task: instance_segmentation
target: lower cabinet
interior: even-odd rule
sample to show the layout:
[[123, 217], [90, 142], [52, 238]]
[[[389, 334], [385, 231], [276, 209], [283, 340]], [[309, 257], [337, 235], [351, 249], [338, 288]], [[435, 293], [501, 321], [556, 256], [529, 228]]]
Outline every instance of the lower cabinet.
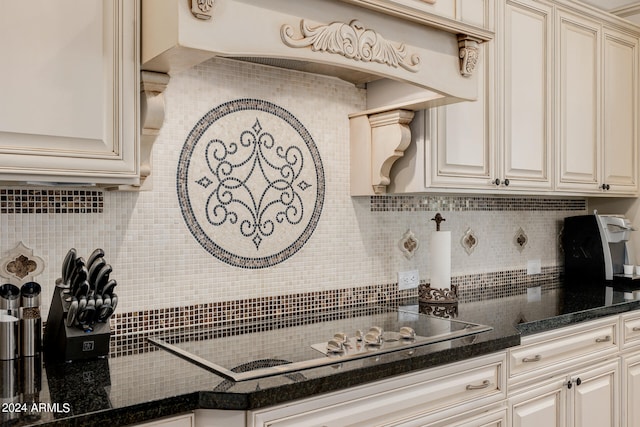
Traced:
[[138, 427], [195, 427], [194, 416], [193, 412], [181, 415], [154, 420], [146, 423], [135, 425]]
[[[332, 426], [365, 426], [374, 425], [397, 426], [461, 426], [469, 427], [490, 425], [505, 426], [503, 413], [498, 415], [505, 398], [505, 353], [498, 353], [492, 355], [406, 375], [342, 391], [305, 399], [295, 403], [282, 405], [248, 412], [247, 427]], [[489, 409], [498, 411], [491, 422], [482, 417]]]
[[575, 371], [567, 375], [561, 375], [550, 380], [546, 380], [533, 384], [524, 391], [516, 393], [509, 398], [509, 404], [512, 427], [537, 427], [541, 426], [550, 427], [559, 427], [563, 426], [572, 427], [616, 427], [620, 425], [620, 398], [619, 394], [620, 380], [619, 360], [617, 359], [593, 367]]
[[622, 389], [623, 391], [623, 407], [622, 411], [623, 417], [623, 427], [640, 427], [640, 406], [637, 405], [640, 400], [640, 349], [629, 355], [623, 357], [622, 369], [623, 373], [622, 379], [623, 385]]

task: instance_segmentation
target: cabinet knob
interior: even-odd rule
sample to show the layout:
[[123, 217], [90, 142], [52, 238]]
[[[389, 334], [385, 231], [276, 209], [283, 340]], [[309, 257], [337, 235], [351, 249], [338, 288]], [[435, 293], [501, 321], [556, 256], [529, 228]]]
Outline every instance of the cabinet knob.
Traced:
[[504, 185], [507, 186], [509, 186], [510, 181], [508, 180], [510, 179], [505, 179], [504, 181]]
[[610, 190], [610, 185], [608, 184], [602, 184], [600, 188], [603, 190]]
[[578, 377], [577, 379], [573, 380], [571, 380], [567, 381], [567, 388], [570, 389], [573, 387], [573, 383], [577, 384], [576, 385], [576, 386], [580, 386], [582, 383], [581, 378]]
[[501, 183], [499, 178], [496, 178], [493, 183], [497, 186], [501, 185], [499, 184]]

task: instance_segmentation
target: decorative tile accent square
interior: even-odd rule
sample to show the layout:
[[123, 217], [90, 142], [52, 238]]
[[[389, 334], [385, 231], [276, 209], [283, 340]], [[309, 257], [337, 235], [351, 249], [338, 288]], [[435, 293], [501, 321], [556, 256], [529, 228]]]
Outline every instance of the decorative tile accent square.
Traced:
[[38, 213], [42, 214], [57, 213], [101, 213], [104, 207], [103, 192], [99, 191], [63, 189], [22, 189], [0, 188], [0, 213], [5, 214], [23, 214]]

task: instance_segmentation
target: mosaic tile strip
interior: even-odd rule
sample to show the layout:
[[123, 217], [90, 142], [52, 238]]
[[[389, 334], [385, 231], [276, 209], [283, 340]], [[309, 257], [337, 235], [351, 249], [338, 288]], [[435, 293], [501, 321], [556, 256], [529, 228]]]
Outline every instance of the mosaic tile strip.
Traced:
[[243, 331], [250, 332], [298, 325], [301, 317], [314, 318], [318, 321], [324, 321], [323, 313], [333, 312], [337, 309], [345, 309], [370, 304], [387, 304], [416, 295], [417, 289], [399, 291], [396, 283], [388, 284], [296, 294], [211, 303], [127, 313], [115, 313], [111, 320], [112, 334], [110, 353], [112, 357], [140, 353], [155, 348], [147, 343], [147, 338], [161, 331], [184, 331], [194, 327], [211, 326], [219, 328], [227, 328], [228, 333], [237, 334]]
[[561, 275], [564, 271], [562, 266], [551, 266], [542, 268], [541, 274], [531, 275], [527, 275], [527, 269], [521, 269], [479, 274], [475, 274], [452, 277], [452, 283], [458, 286], [458, 300], [463, 303], [488, 300], [524, 294], [527, 292], [527, 288], [541, 285], [543, 290], [555, 289], [562, 286]]
[[[365, 305], [396, 302], [408, 298], [414, 298], [427, 284], [422, 282], [418, 290], [414, 289], [399, 291], [396, 283], [388, 284], [287, 295], [218, 302], [188, 306], [115, 314], [111, 321], [113, 333], [110, 345], [110, 356], [115, 357], [156, 350], [146, 339], [159, 333], [168, 331], [185, 335], [191, 339], [206, 339], [212, 337], [193, 332], [196, 327], [201, 331], [203, 326], [210, 326], [216, 329], [206, 333], [218, 336], [228, 336], [322, 322], [336, 319], [336, 308], [345, 316], [356, 311], [368, 310]], [[561, 287], [562, 283], [560, 277], [563, 270], [561, 266], [542, 267], [542, 274], [528, 276], [525, 269], [466, 275], [453, 277], [452, 282], [458, 289], [458, 299], [461, 303], [487, 300], [527, 293], [526, 288], [541, 285], [544, 291]]]
[[73, 213], [102, 213], [104, 208], [104, 199], [103, 192], [94, 190], [62, 189], [18, 189], [2, 188], [0, 191], [0, 214], [45, 214], [58, 213], [62, 214]]
[[177, 191], [183, 217], [193, 237], [211, 254], [225, 263], [242, 268], [264, 268], [283, 262], [297, 252], [311, 236], [319, 220], [324, 201], [325, 185], [324, 171], [319, 152], [309, 132], [290, 112], [270, 102], [254, 99], [240, 99], [225, 103], [211, 110], [197, 122], [185, 141], [179, 160], [177, 175]]
[[434, 211], [564, 211], [584, 211], [588, 208], [586, 199], [559, 199], [524, 197], [517, 197], [459, 196], [402, 195], [396, 196], [370, 196], [370, 212], [411, 212]]

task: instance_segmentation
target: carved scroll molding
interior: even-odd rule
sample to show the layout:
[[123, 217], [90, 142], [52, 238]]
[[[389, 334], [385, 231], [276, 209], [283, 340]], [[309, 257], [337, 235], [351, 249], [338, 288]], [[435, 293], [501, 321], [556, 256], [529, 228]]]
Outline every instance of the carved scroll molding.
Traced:
[[369, 123], [371, 128], [371, 181], [373, 188], [375, 194], [385, 194], [387, 187], [391, 181], [389, 176], [391, 168], [395, 161], [404, 155], [404, 152], [411, 142], [411, 133], [409, 125], [414, 116], [414, 112], [406, 110], [394, 110], [368, 116]]
[[203, 20], [207, 20], [211, 19], [212, 15], [212, 9], [214, 5], [214, 0], [191, 0], [191, 13], [197, 18]]
[[304, 20], [300, 20], [300, 35], [296, 38], [295, 30], [292, 25], [286, 24], [281, 27], [281, 37], [284, 44], [293, 48], [309, 48], [315, 52], [327, 52], [333, 54], [338, 54], [353, 60], [367, 62], [374, 62], [387, 65], [394, 68], [400, 67], [411, 72], [419, 72], [420, 59], [417, 54], [408, 55], [405, 44], [395, 45], [373, 30], [365, 28], [358, 20], [353, 20], [348, 24], [341, 22], [333, 22], [329, 24], [312, 27]]
[[458, 43], [460, 63], [460, 72], [464, 77], [472, 75], [479, 60], [479, 45], [481, 41], [475, 38], [462, 34], [458, 34]]

